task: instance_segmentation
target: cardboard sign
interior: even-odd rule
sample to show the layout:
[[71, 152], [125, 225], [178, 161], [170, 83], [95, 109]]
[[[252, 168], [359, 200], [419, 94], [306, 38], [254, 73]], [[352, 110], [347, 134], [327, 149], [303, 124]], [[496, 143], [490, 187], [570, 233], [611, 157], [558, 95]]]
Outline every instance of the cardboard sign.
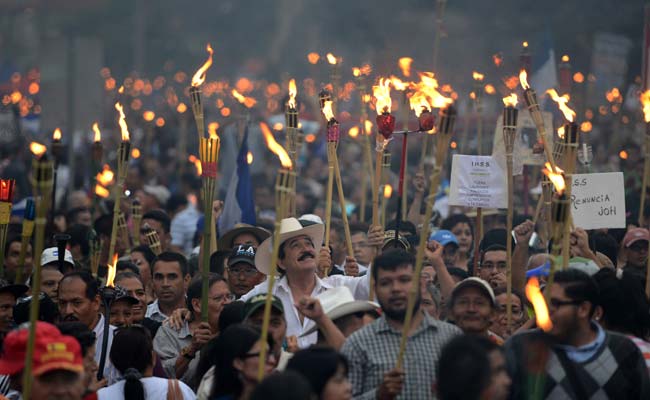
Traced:
[[626, 214], [625, 203], [624, 178], [622, 172], [614, 172], [612, 173], [574, 174], [572, 180], [571, 203], [571, 211], [575, 227], [586, 229], [613, 228], [626, 228], [625, 212]]
[[451, 179], [449, 205], [489, 208], [507, 208], [506, 173], [492, 156], [454, 155], [452, 161]]
[[[514, 175], [518, 175], [522, 174], [523, 165], [543, 165], [545, 161], [545, 157], [543, 151], [543, 147], [538, 143], [539, 139], [536, 127], [528, 110], [521, 108], [518, 113], [517, 128], [513, 152], [513, 169]], [[492, 154], [503, 167], [505, 170], [505, 151], [503, 139], [503, 124], [502, 117], [498, 116], [494, 134]], [[547, 132], [547, 139], [552, 145], [553, 137], [553, 120], [551, 112], [541, 112]]]

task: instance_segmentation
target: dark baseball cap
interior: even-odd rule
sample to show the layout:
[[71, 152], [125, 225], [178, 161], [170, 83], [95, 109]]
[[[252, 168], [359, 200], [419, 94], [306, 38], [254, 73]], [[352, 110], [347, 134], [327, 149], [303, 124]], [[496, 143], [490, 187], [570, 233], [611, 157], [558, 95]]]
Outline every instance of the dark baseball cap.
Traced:
[[[254, 296], [250, 298], [245, 302], [243, 311], [244, 319], [248, 318], [255, 312], [259, 309], [264, 307], [266, 302], [266, 293], [262, 293]], [[281, 300], [277, 297], [273, 295], [272, 297], [271, 306], [283, 314], [284, 314], [284, 309]]]
[[255, 258], [256, 250], [254, 246], [247, 244], [242, 244], [232, 249], [228, 259], [228, 265], [229, 267], [235, 264], [240, 263], [245, 263], [255, 267]]

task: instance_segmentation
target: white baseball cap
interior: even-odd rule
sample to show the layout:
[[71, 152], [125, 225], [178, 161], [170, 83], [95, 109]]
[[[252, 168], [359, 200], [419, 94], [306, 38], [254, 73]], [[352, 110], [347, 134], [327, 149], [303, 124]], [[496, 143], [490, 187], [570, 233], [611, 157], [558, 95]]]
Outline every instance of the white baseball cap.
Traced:
[[[57, 247], [51, 247], [44, 250], [41, 256], [41, 266], [52, 263], [53, 262], [57, 262], [59, 258], [58, 257], [59, 253]], [[66, 249], [64, 257], [64, 262], [69, 263], [74, 268], [74, 261], [70, 251]]]

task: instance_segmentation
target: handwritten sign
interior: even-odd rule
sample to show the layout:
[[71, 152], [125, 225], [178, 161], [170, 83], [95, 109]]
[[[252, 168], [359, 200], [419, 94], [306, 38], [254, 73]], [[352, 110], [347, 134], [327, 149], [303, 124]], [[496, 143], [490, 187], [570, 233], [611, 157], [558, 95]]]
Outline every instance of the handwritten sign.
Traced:
[[492, 156], [454, 155], [452, 161], [451, 180], [450, 189], [449, 204], [461, 206], [489, 208], [507, 208], [506, 174], [504, 170], [495, 160]]
[[609, 173], [574, 174], [572, 179], [571, 210], [575, 227], [586, 229], [613, 228], [626, 228], [625, 211], [624, 177], [622, 172]]

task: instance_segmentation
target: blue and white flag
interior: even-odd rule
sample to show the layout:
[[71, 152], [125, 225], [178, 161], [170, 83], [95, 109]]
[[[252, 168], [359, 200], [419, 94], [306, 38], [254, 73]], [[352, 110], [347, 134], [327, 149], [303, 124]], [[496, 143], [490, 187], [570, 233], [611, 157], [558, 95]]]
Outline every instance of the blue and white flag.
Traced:
[[233, 172], [228, 187], [223, 212], [218, 221], [219, 234], [223, 234], [234, 227], [237, 223], [244, 223], [252, 225], [256, 225], [255, 209], [249, 165], [247, 160], [248, 150], [248, 126], [246, 126], [244, 137], [237, 158], [237, 164], [236, 168]]

